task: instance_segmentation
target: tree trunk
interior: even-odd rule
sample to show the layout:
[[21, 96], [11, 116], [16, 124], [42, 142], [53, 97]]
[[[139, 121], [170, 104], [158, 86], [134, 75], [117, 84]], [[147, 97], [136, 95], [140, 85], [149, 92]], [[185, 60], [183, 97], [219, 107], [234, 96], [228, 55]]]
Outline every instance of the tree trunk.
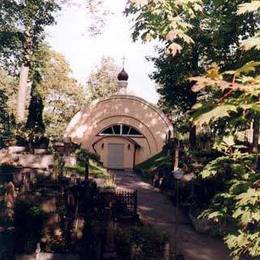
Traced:
[[253, 146], [252, 150], [254, 153], [258, 153], [259, 136], [260, 130], [260, 115], [258, 114], [257, 114], [254, 119], [253, 126]]
[[196, 146], [196, 126], [194, 125], [192, 125], [190, 129], [189, 136], [189, 140], [190, 148], [195, 148]]
[[177, 143], [175, 150], [174, 166], [174, 171], [178, 169], [179, 167], [179, 146]]
[[29, 73], [29, 66], [27, 66], [24, 64], [22, 64], [20, 74], [18, 91], [17, 106], [17, 118], [18, 122], [24, 122], [25, 120], [25, 108], [27, 89]]
[[23, 123], [25, 120], [25, 109], [26, 99], [27, 89], [29, 78], [29, 73], [31, 61], [33, 46], [33, 34], [31, 28], [31, 27], [26, 28], [26, 29], [24, 34], [26, 38], [25, 40], [23, 54], [23, 62], [21, 68], [19, 82], [18, 94], [17, 103], [17, 121]]
[[172, 166], [174, 171], [176, 171], [179, 167], [179, 145], [180, 147], [179, 141], [176, 137], [174, 140], [173, 147], [173, 152], [172, 157], [173, 155]]
[[253, 143], [252, 152], [256, 154], [256, 171], [259, 172], [260, 172], [260, 165], [259, 148], [259, 143], [260, 125], [260, 114], [257, 114], [254, 119], [253, 126]]

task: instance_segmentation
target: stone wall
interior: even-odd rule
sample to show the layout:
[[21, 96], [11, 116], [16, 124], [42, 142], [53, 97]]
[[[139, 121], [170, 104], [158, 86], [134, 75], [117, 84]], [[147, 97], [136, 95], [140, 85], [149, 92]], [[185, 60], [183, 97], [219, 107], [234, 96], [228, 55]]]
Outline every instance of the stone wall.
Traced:
[[[1, 152], [0, 150], [0, 165], [3, 164], [7, 164], [14, 161], [17, 164], [24, 168], [44, 169], [48, 169], [49, 167], [54, 165], [54, 156], [50, 154], [41, 154], [43, 155], [24, 153], [25, 154], [20, 154]], [[66, 166], [67, 165], [74, 165], [76, 164], [76, 160], [75, 156], [65, 156], [64, 158]]]

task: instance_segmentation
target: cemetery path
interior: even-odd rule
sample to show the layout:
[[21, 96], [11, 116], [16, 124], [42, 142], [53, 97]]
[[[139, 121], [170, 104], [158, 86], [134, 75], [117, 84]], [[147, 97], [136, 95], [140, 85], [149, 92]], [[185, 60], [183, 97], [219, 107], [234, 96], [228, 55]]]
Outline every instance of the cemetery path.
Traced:
[[[180, 253], [184, 256], [185, 260], [226, 260], [230, 259], [228, 250], [225, 246], [222, 241], [204, 234], [200, 234], [195, 231], [185, 216], [179, 211], [177, 215], [177, 218], [179, 225], [176, 233], [176, 209], [168, 198], [157, 189], [148, 183], [144, 182], [139, 176], [130, 172], [116, 171], [111, 172], [115, 177], [117, 186], [125, 189], [138, 190], [138, 212], [143, 221], [150, 224], [160, 231], [169, 235], [172, 249], [176, 247], [175, 243], [177, 240], [177, 246], [178, 253]], [[177, 234], [177, 239], [175, 239], [175, 234]]]

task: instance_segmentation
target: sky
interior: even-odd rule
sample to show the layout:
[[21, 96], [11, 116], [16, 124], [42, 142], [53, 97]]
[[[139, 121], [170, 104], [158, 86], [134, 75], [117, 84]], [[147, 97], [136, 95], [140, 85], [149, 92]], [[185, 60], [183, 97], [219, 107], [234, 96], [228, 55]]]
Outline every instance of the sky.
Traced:
[[149, 78], [149, 74], [153, 71], [153, 64], [145, 59], [146, 56], [151, 56], [155, 55], [154, 47], [156, 43], [140, 43], [142, 42], [133, 43], [131, 37], [131, 28], [133, 24], [122, 14], [125, 4], [125, 0], [105, 0], [105, 7], [113, 14], [109, 16], [105, 29], [102, 34], [96, 37], [91, 37], [88, 32], [88, 27], [90, 23], [85, 6], [82, 3], [87, 0], [75, 0], [80, 4], [64, 8], [57, 18], [57, 25], [48, 29], [48, 36], [47, 40], [53, 49], [62, 53], [70, 64], [75, 78], [84, 85], [92, 69], [99, 65], [102, 56], [110, 56], [114, 58], [116, 64], [121, 67], [123, 62], [123, 57], [126, 57], [125, 68], [129, 75], [129, 83], [128, 87], [130, 91], [143, 98], [153, 103], [157, 103], [158, 97], [155, 85]]

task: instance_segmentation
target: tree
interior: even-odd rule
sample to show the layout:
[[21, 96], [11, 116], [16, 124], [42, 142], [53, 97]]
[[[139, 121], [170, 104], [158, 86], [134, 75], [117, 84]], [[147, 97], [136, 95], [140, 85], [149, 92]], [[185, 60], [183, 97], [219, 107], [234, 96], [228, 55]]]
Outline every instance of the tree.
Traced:
[[[245, 55], [241, 55], [241, 50], [239, 47], [241, 37], [245, 39], [253, 35], [257, 29], [257, 22], [256, 15], [250, 13], [237, 17], [236, 13], [239, 5], [244, 2], [243, 0], [233, 1], [227, 4], [226, 1], [204, 0], [201, 6], [202, 12], [198, 13], [196, 17], [189, 17], [183, 18], [192, 27], [185, 32], [190, 36], [194, 42], [193, 44], [188, 44], [184, 41], [180, 39], [176, 40], [182, 47], [182, 51], [174, 56], [167, 53], [162, 49], [159, 52], [159, 57], [150, 58], [154, 63], [156, 71], [150, 76], [158, 85], [158, 92], [161, 98], [159, 102], [160, 106], [165, 110], [177, 109], [184, 113], [190, 110], [197, 100], [197, 94], [193, 93], [191, 89], [194, 83], [188, 80], [189, 77], [198, 75], [205, 72], [206, 68], [213, 62], [219, 64], [221, 70], [232, 69], [238, 67], [256, 57], [260, 56], [257, 51], [252, 50]], [[190, 140], [191, 146], [195, 146], [195, 127], [191, 127]]]
[[8, 98], [4, 91], [1, 88], [0, 90], [0, 147], [1, 149], [4, 145], [5, 138], [7, 138], [10, 132], [10, 116], [8, 112], [8, 108], [7, 104]]
[[9, 75], [5, 70], [1, 69], [0, 70], [0, 90], [6, 95], [8, 99], [7, 102], [7, 106], [8, 114], [10, 115], [15, 114], [16, 106], [16, 100], [17, 86], [17, 82], [18, 82], [16, 78]]
[[[259, 168], [253, 164], [259, 155], [259, 149], [256, 154], [245, 151], [245, 146], [242, 146], [243, 142], [240, 137], [242, 132], [245, 130], [244, 124], [259, 115], [260, 107], [259, 99], [260, 91], [260, 80], [259, 76], [254, 76], [254, 73], [260, 65], [260, 62], [254, 62], [252, 61], [233, 71], [229, 71], [221, 74], [217, 66], [210, 69], [206, 76], [200, 76], [190, 79], [197, 82], [192, 91], [209, 93], [205, 99], [200, 101], [193, 109], [193, 119], [195, 124], [200, 126], [209, 125], [217, 130], [217, 136], [213, 147], [223, 154], [216, 159], [209, 162], [199, 176], [205, 179], [214, 179], [216, 182], [221, 180], [221, 189], [217, 191], [208, 208], [203, 214], [217, 223], [221, 223], [227, 219], [232, 219], [232, 229], [224, 233], [225, 240], [233, 255], [238, 258], [244, 256], [251, 258], [258, 257], [260, 253], [259, 246], [259, 207], [260, 203], [259, 182]], [[224, 80], [226, 74], [233, 76], [230, 81]]]
[[0, 3], [0, 12], [4, 18], [0, 20], [0, 36], [1, 46], [0, 50], [2, 58], [5, 58], [5, 62], [12, 62], [13, 59], [17, 59], [19, 66], [21, 67], [18, 91], [17, 108], [17, 119], [20, 121], [24, 121], [25, 117], [25, 102], [30, 68], [32, 55], [44, 38], [44, 33], [45, 27], [55, 23], [54, 15], [60, 8], [59, 4], [53, 0], [28, 0], [20, 1], [8, 0]]
[[[167, 70], [169, 59], [160, 67], [160, 79], [163, 83], [174, 81], [184, 85], [188, 83], [187, 77], [190, 77], [191, 88], [199, 97], [190, 112], [189, 107], [185, 108], [192, 114], [193, 124], [202, 127], [209, 127], [215, 132], [214, 147], [220, 154], [214, 159], [207, 161], [205, 167], [198, 175], [198, 180], [208, 178], [216, 184], [214, 197], [210, 199], [208, 206], [201, 216], [206, 216], [220, 228], [222, 223], [229, 223], [228, 229], [224, 231], [224, 239], [230, 249], [235, 259], [245, 258], [256, 259], [260, 254], [259, 212], [260, 208], [259, 177], [259, 169], [255, 163], [255, 159], [259, 157], [259, 92], [260, 87], [259, 68], [260, 63], [251, 59], [258, 59], [260, 46], [258, 33], [259, 25], [257, 20], [260, 1], [252, 1], [248, 3], [241, 1], [204, 1], [204, 11], [198, 18], [200, 25], [193, 27], [194, 33], [188, 28], [185, 32], [196, 43], [185, 46], [188, 41], [183, 41], [172, 32], [173, 37], [167, 39], [177, 41], [178, 45], [173, 53], [175, 57], [175, 63], [171, 64], [175, 71]], [[162, 31], [170, 32], [168, 26], [170, 19], [163, 15], [171, 9], [166, 6], [167, 1], [143, 1], [145, 8], [137, 9], [131, 12], [137, 14], [135, 30], [140, 34], [155, 32], [154, 36], [162, 37], [168, 35]], [[198, 74], [189, 73], [185, 74], [181, 69], [186, 65], [175, 64], [179, 62], [183, 62], [176, 54], [181, 52], [180, 56], [189, 57], [184, 64], [194, 61], [192, 55], [187, 56], [186, 50], [194, 50], [199, 56], [197, 66], [203, 70], [197, 70]], [[253, 119], [254, 123], [254, 137], [257, 153], [252, 153], [249, 146], [240, 138]], [[182, 18], [190, 25], [198, 19], [187, 19], [184, 12]], [[181, 102], [177, 99], [173, 101], [174, 106], [180, 106]], [[203, 46], [202, 54], [195, 50]], [[244, 52], [240, 47], [241, 42], [244, 49], [250, 52]], [[180, 90], [176, 88], [168, 91], [176, 92]], [[199, 41], [198, 37], [204, 37], [203, 41]], [[182, 101], [187, 103], [183, 94]], [[178, 1], [171, 1], [173, 5]], [[168, 46], [172, 42], [165, 42]], [[159, 22], [163, 21], [160, 28]], [[172, 99], [176, 98], [172, 93]], [[237, 13], [242, 15], [237, 17]]]
[[91, 72], [87, 84], [87, 88], [89, 97], [89, 101], [92, 101], [101, 98], [107, 97], [117, 92], [118, 91], [118, 87], [117, 76], [119, 71], [119, 67], [116, 66], [113, 59], [110, 57], [103, 57], [99, 66]]
[[105, 8], [104, 7], [104, 1], [102, 0], [88, 0], [87, 3], [87, 11], [88, 15], [90, 18], [91, 22], [88, 28], [88, 30], [91, 36], [96, 36], [102, 34], [103, 31], [107, 22], [107, 20], [111, 12]]
[[42, 79], [40, 83], [37, 87], [37, 89], [43, 100], [44, 109], [43, 112], [43, 117], [46, 128], [46, 133], [51, 137], [60, 137], [62, 136], [67, 125], [76, 112], [80, 110], [83, 105], [87, 103], [86, 94], [83, 88], [71, 75], [71, 70], [69, 64], [65, 59], [63, 55], [51, 50], [47, 47], [43, 45], [35, 60], [46, 60], [42, 66]]
[[[204, 92], [203, 96], [207, 95], [207, 99], [203, 99], [194, 107], [193, 118], [195, 123], [201, 125], [209, 124], [213, 127], [218, 129], [219, 134], [215, 148], [222, 152], [223, 156], [217, 158], [207, 164], [201, 174], [201, 178], [210, 178], [216, 181], [221, 180], [222, 185], [222, 189], [217, 191], [208, 208], [201, 214], [219, 224], [227, 219], [232, 219], [233, 223], [232, 227], [224, 235], [225, 242], [231, 250], [235, 260], [245, 256], [248, 258], [257, 258], [260, 254], [260, 247], [259, 240], [260, 236], [259, 229], [260, 194], [259, 189], [259, 125], [260, 105], [259, 101], [260, 89], [260, 83], [259, 70], [260, 62], [251, 61], [245, 64], [241, 67], [221, 74], [217, 65], [210, 69], [205, 76], [192, 78], [197, 83], [192, 89], [197, 92], [202, 91]], [[253, 146], [252, 153], [245, 152], [238, 135], [243, 129], [244, 124], [253, 120]], [[260, 1], [253, 1], [255, 2], [239, 5], [238, 14], [256, 11], [260, 6]], [[246, 41], [250, 48], [260, 49], [260, 43], [256, 41], [256, 35], [254, 35]], [[227, 75], [231, 75], [230, 79]]]
[[126, 8], [126, 15], [132, 15], [134, 22], [134, 26], [133, 39], [136, 40], [140, 37], [144, 41], [149, 41], [155, 39], [163, 40], [166, 43], [167, 49], [173, 56], [182, 50], [182, 46], [176, 40], [181, 40], [189, 45], [194, 42], [187, 32], [192, 27], [188, 20], [196, 17], [196, 15], [202, 11], [202, 0], [183, 0], [179, 1], [165, 0], [160, 1], [156, 0], [130, 0]]
[[5, 71], [1, 69], [0, 70], [0, 147], [4, 146], [5, 145], [5, 141], [12, 135], [12, 129], [14, 125], [14, 118], [15, 106], [16, 102], [15, 101], [16, 97], [17, 81], [14, 77], [12, 77]]
[[26, 129], [31, 130], [35, 133], [44, 133], [45, 129], [45, 126], [43, 120], [43, 111], [44, 107], [43, 103], [43, 99], [39, 91], [39, 87], [42, 80], [40, 73], [36, 71], [33, 76], [32, 82], [31, 93], [31, 97], [30, 101], [29, 108], [28, 107], [29, 112], [26, 124]]
[[182, 52], [173, 57], [167, 54], [161, 49], [160, 56], [150, 59], [154, 62], [156, 70], [152, 75], [152, 79], [154, 79], [159, 86], [158, 91], [161, 95], [161, 103], [168, 107], [178, 108], [185, 112], [195, 104], [196, 100], [194, 93], [192, 94], [191, 88], [193, 84], [187, 79], [191, 76], [195, 76], [205, 72], [205, 69], [213, 62], [217, 63], [222, 71], [232, 69], [238, 67], [254, 58], [259, 57], [259, 53], [253, 50], [245, 55], [241, 55], [241, 50], [239, 47], [241, 35], [244, 38], [252, 36], [257, 30], [257, 21], [255, 16], [251, 14], [244, 15], [237, 18], [236, 11], [239, 5], [242, 1], [234, 1], [228, 4], [224, 1], [218, 1], [206, 0], [203, 6], [203, 13], [195, 18], [188, 21], [193, 27], [187, 33], [191, 36], [195, 43], [190, 45], [182, 43]]
[[[76, 112], [86, 103], [86, 94], [83, 88], [76, 80], [71, 77], [71, 70], [68, 63], [65, 59], [63, 55], [52, 50], [45, 44], [40, 44], [32, 56], [30, 79], [32, 85], [30, 89], [31, 97], [28, 101], [28, 116], [26, 124], [26, 128], [30, 130], [42, 132], [45, 130], [48, 135], [54, 138], [61, 137], [67, 125]], [[15, 77], [9, 76], [7, 72], [0, 70], [0, 89], [8, 96], [7, 107], [9, 115], [15, 112], [17, 85], [17, 80]]]

